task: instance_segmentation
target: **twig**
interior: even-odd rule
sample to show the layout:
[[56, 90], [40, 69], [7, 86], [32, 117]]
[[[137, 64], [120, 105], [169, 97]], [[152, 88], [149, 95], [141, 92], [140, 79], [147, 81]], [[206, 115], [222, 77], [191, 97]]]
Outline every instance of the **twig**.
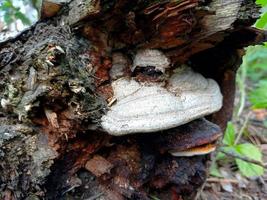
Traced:
[[93, 200], [97, 199], [103, 195], [103, 193], [98, 193], [100, 194], [97, 194], [86, 199], [87, 200]]
[[247, 64], [246, 64], [247, 62], [245, 56], [243, 59], [243, 63], [240, 68], [241, 71], [240, 72], [237, 76], [237, 82], [239, 87], [240, 93], [240, 103], [239, 108], [237, 113], [237, 117], [239, 117], [243, 111], [245, 106], [246, 96], [246, 85], [245, 83], [247, 75]]
[[235, 179], [231, 179], [219, 178], [209, 178], [208, 177], [207, 182], [212, 182], [217, 183], [215, 182], [226, 183], [231, 183], [238, 184], [239, 182], [239, 181]]
[[246, 116], [245, 121], [238, 134], [234, 143], [235, 146], [239, 141], [244, 131], [247, 126], [249, 119], [252, 113], [250, 111], [249, 114]]
[[253, 125], [259, 126], [260, 127], [264, 129], [267, 129], [267, 128], [263, 123], [263, 121], [255, 119], [250, 119], [250, 123]]
[[226, 151], [221, 148], [218, 150], [225, 154], [234, 158], [236, 158], [250, 163], [258, 165], [264, 168], [267, 168], [267, 165], [263, 163], [263, 162], [248, 158], [248, 157], [243, 156], [231, 151]]
[[199, 200], [201, 195], [202, 194], [207, 182], [207, 179], [202, 185], [198, 192], [197, 193], [194, 199], [195, 200]]
[[261, 144], [267, 144], [267, 139], [264, 135], [264, 134], [258, 131], [257, 128], [256, 128], [253, 126], [249, 126], [249, 132], [252, 133], [257, 136], [260, 140]]
[[265, 190], [266, 192], [267, 190], [267, 186], [263, 177], [261, 176], [260, 175], [259, 180], [263, 186]]

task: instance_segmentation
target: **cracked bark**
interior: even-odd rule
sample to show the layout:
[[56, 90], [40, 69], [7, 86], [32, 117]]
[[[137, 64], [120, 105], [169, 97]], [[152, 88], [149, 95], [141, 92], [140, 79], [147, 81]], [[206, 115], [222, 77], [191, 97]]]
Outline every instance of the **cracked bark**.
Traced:
[[[1, 158], [0, 171], [0, 199], [7, 199], [148, 199], [155, 196], [161, 199], [192, 199], [205, 180], [208, 168], [209, 156], [200, 156], [185, 158], [175, 158], [166, 153], [161, 153], [148, 135], [139, 135], [119, 137], [112, 137], [102, 131], [99, 122], [107, 107], [105, 99], [110, 91], [108, 72], [112, 64], [111, 53], [115, 51], [122, 51], [130, 55], [140, 48], [160, 48], [171, 60], [173, 65], [189, 64], [197, 71], [208, 77], [215, 79], [219, 84], [224, 97], [223, 109], [207, 118], [224, 129], [232, 114], [234, 97], [235, 73], [240, 63], [244, 47], [266, 40], [265, 33], [250, 27], [257, 18], [258, 9], [252, 1], [233, 0], [225, 1], [214, 0], [200, 1], [196, 0], [168, 1], [79, 0], [67, 1], [63, 4], [53, 5], [58, 1], [47, 0], [42, 13], [42, 20], [16, 37], [0, 43], [0, 97], [1, 101], [0, 114], [0, 154]], [[47, 3], [51, 4], [53, 12], [48, 14]], [[95, 173], [96, 163], [104, 166]], [[177, 145], [181, 147], [186, 146], [178, 140]]]

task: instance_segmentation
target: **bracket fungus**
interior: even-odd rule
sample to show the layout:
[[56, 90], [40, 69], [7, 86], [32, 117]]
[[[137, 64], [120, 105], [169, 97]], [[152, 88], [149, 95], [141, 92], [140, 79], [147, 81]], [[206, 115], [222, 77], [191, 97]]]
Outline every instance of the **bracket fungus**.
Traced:
[[161, 51], [154, 49], [145, 49], [143, 50], [139, 50], [135, 56], [133, 61], [133, 65], [131, 69], [131, 71], [133, 71], [137, 68], [135, 67], [143, 67], [141, 68], [150, 67], [155, 67], [155, 70], [159, 71], [163, 73], [164, 73], [167, 68], [170, 68], [170, 61]]
[[202, 146], [196, 147], [182, 151], [170, 150], [169, 153], [174, 156], [179, 157], [189, 157], [199, 155], [203, 155], [208, 154], [214, 151], [215, 151], [216, 147], [216, 145], [212, 144], [206, 144], [208, 145], [204, 145]]
[[[173, 71], [173, 73], [166, 83], [143, 82], [139, 82], [133, 78], [129, 78], [123, 77], [112, 82], [112, 86], [115, 98], [117, 102], [111, 106], [109, 111], [101, 119], [101, 124], [105, 131], [112, 135], [118, 136], [135, 133], [154, 132], [170, 129], [189, 122], [195, 119], [208, 115], [217, 111], [222, 107], [222, 97], [219, 86], [214, 80], [205, 78], [200, 74], [187, 67], [182, 67]], [[160, 52], [157, 49], [155, 54], [151, 49], [148, 57], [143, 57], [137, 53], [134, 62], [134, 66], [153, 66], [157, 69], [162, 69], [163, 73], [165, 70], [169, 64], [168, 59]], [[152, 59], [152, 54], [163, 57], [163, 61], [158, 61]]]
[[[148, 200], [155, 196], [159, 199], [195, 199], [197, 193], [207, 178], [207, 172], [212, 156], [206, 155], [214, 150], [221, 133], [231, 116], [234, 104], [235, 78], [236, 71], [241, 60], [242, 48], [248, 45], [260, 43], [266, 39], [266, 33], [249, 27], [256, 21], [258, 8], [253, 1], [234, 0], [230, 1], [206, 0], [42, 0], [40, 20], [35, 24], [15, 37], [5, 39], [0, 45], [0, 141], [1, 169], [6, 170], [1, 175], [0, 199], [137, 199]], [[209, 114], [212, 122], [203, 119]], [[220, 83], [221, 91], [215, 80]], [[222, 93], [224, 97], [222, 110]], [[211, 122], [218, 123], [219, 127]]]
[[216, 145], [215, 144], [218, 139], [222, 136], [222, 132], [219, 126], [205, 119], [201, 118], [191, 122], [175, 128], [167, 130], [162, 133], [158, 133], [154, 135], [153, 143], [156, 149], [158, 149], [162, 154], [168, 152], [172, 155], [178, 157], [185, 157], [198, 155], [202, 155], [210, 153], [216, 149]]

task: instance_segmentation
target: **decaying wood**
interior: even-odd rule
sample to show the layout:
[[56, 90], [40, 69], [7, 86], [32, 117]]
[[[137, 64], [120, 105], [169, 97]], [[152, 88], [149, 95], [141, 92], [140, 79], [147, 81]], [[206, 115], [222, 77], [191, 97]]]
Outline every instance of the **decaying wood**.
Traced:
[[[253, 1], [231, 0], [227, 1], [215, 0], [146, 1], [106, 0], [45, 0], [43, 3], [42, 20], [15, 38], [8, 39], [0, 44], [0, 154], [1, 158], [0, 171], [0, 199], [8, 199], [125, 199], [150, 199], [152, 195], [160, 199], [192, 199], [206, 178], [209, 156], [205, 155], [190, 157], [175, 157], [168, 153], [172, 149], [182, 151], [216, 142], [231, 116], [233, 107], [235, 78], [235, 73], [241, 61], [243, 47], [266, 40], [265, 33], [250, 27], [256, 20], [258, 9]], [[108, 103], [114, 103], [110, 72], [115, 52], [126, 57], [126, 66], [131, 65], [132, 59], [138, 49], [161, 49], [170, 60], [172, 70], [185, 63], [206, 77], [214, 79], [219, 85], [224, 98], [221, 110], [207, 117], [211, 122], [200, 120], [169, 130], [166, 134], [152, 133], [118, 137], [111, 136], [102, 130], [100, 120], [108, 108]], [[121, 74], [132, 74], [130, 69]], [[144, 79], [144, 75], [136, 78]]]

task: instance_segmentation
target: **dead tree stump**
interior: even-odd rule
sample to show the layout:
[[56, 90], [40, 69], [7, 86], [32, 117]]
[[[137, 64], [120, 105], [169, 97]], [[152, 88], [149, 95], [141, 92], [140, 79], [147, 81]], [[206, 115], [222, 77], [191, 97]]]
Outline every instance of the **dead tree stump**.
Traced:
[[[210, 157], [210, 152], [215, 146], [232, 114], [235, 89], [235, 73], [241, 62], [244, 47], [266, 40], [264, 32], [249, 27], [255, 22], [259, 8], [251, 0], [183, 0], [179, 1], [163, 0], [67, 0], [63, 1], [43, 0], [42, 19], [32, 27], [16, 37], [0, 43], [0, 154], [1, 158], [0, 171], [0, 198], [5, 200], [24, 199], [106, 199], [114, 200], [127, 199], [151, 199], [156, 197], [163, 200], [193, 199], [206, 179]], [[193, 117], [178, 126], [164, 124], [164, 130], [152, 129], [128, 135], [130, 129], [124, 129], [124, 136], [112, 136], [104, 130], [102, 124], [103, 118], [113, 105], [118, 105], [119, 101], [111, 84], [114, 78], [123, 77], [142, 85], [136, 91], [153, 88], [145, 84], [165, 83], [144, 98], [154, 98], [153, 94], [161, 91], [163, 101], [168, 97], [179, 99], [179, 95], [173, 96], [168, 93], [171, 87], [166, 86], [166, 81], [173, 71], [188, 66], [204, 80], [208, 78], [217, 81], [223, 98], [222, 107], [218, 112], [208, 113], [204, 116]], [[141, 50], [157, 50], [155, 58], [149, 60], [146, 67], [138, 65], [133, 69], [134, 56]], [[169, 61], [167, 66], [163, 62], [157, 66], [152, 64], [161, 54]], [[127, 114], [140, 108], [129, 107]], [[142, 119], [151, 121], [148, 109], [148, 115]], [[119, 66], [117, 71], [112, 68], [115, 64]], [[190, 108], [182, 112], [190, 114]], [[123, 92], [130, 92], [127, 86]], [[116, 125], [115, 130], [122, 128]], [[120, 71], [121, 64], [125, 67]]]

